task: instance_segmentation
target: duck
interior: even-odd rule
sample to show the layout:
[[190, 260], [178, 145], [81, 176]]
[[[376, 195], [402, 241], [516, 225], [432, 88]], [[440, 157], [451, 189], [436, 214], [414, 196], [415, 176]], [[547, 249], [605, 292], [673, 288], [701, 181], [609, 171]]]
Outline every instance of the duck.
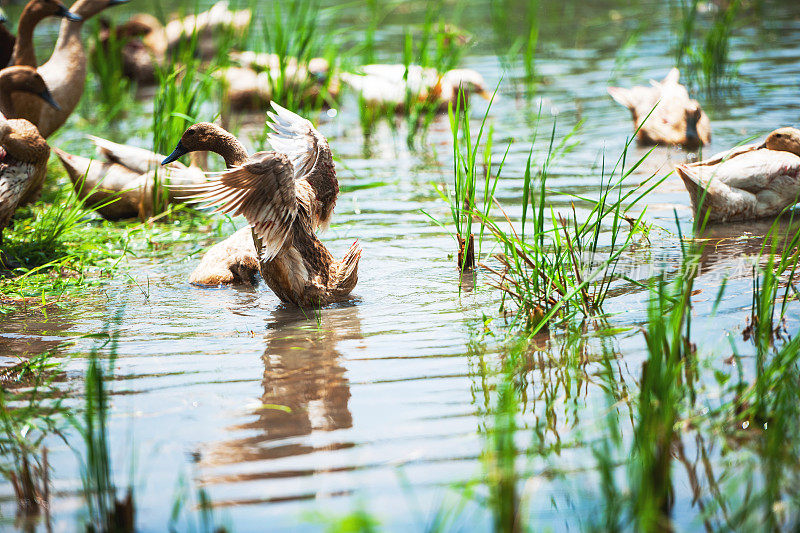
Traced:
[[185, 130], [173, 153], [163, 161], [167, 164], [192, 151], [202, 150], [214, 152], [224, 157], [230, 169], [210, 179], [200, 192], [188, 196], [193, 200], [217, 206], [217, 211], [235, 215], [244, 215], [249, 224], [262, 278], [281, 301], [303, 308], [317, 307], [348, 299], [357, 282], [357, 270], [362, 251], [356, 240], [341, 260], [336, 260], [319, 239], [315, 230], [329, 226], [339, 190], [332, 155], [327, 140], [305, 119], [273, 102], [268, 124], [272, 131], [268, 138], [275, 151], [258, 152], [250, 157], [235, 137], [218, 126], [207, 123], [196, 124]]
[[321, 58], [312, 59], [307, 66], [299, 62], [294, 58], [289, 58], [282, 72], [279, 65], [263, 65], [259, 63], [245, 62], [240, 66], [232, 66], [217, 70], [213, 75], [223, 82], [225, 102], [235, 111], [248, 110], [260, 110], [269, 104], [273, 96], [273, 89], [280, 84], [286, 89], [298, 95], [302, 101], [315, 101], [319, 98], [324, 98], [330, 102], [338, 97], [340, 84], [334, 79], [327, 82], [327, 61]]
[[[205, 174], [195, 163], [188, 167], [178, 162], [174, 162], [164, 169], [159, 170], [159, 165], [165, 156], [142, 148], [120, 144], [94, 136], [88, 136], [97, 149], [98, 158], [93, 159], [71, 154], [57, 148], [53, 150], [66, 170], [77, 196], [94, 208], [107, 220], [118, 220], [138, 217], [147, 218], [154, 213], [154, 188], [157, 177], [167, 183], [176, 182], [186, 185], [206, 183]], [[172, 203], [180, 203], [175, 194], [169, 194], [168, 201]]]
[[8, 65], [11, 59], [16, 39], [14, 35], [7, 26], [8, 20], [4, 11], [0, 7], [0, 69]]
[[248, 9], [234, 11], [229, 9], [228, 1], [222, 0], [213, 5], [208, 11], [171, 20], [164, 27], [168, 50], [172, 53], [196, 37], [196, 54], [203, 59], [209, 59], [217, 56], [219, 52], [216, 37], [219, 32], [227, 30], [239, 35], [244, 32], [250, 27], [252, 12]]
[[789, 126], [772, 131], [764, 142], [737, 147], [696, 163], [676, 165], [676, 169], [690, 195], [692, 206], [696, 219], [712, 222], [742, 221], [776, 216], [788, 207], [796, 203], [800, 194], [800, 130]]
[[125, 3], [130, 0], [77, 0], [71, 7], [71, 12], [82, 20], [63, 19], [61, 25], [59, 35], [55, 48], [49, 60], [37, 69], [49, 88], [59, 106], [58, 110], [44, 106], [42, 102], [29, 95], [15, 95], [14, 100], [14, 115], [10, 114], [8, 108], [0, 107], [0, 111], [7, 117], [24, 118], [36, 126], [43, 137], [47, 138], [60, 128], [75, 109], [82, 96], [86, 80], [87, 66], [86, 54], [81, 38], [81, 30], [85, 21], [110, 7]]
[[20, 16], [15, 43], [10, 61], [5, 64], [12, 65], [30, 66], [36, 68], [38, 64], [33, 43], [33, 36], [34, 30], [38, 23], [50, 16], [59, 17], [73, 21], [82, 21], [81, 17], [69, 11], [65, 5], [58, 0], [30, 0], [26, 5]]
[[122, 74], [140, 85], [150, 85], [155, 84], [157, 68], [165, 63], [168, 45], [164, 29], [160, 22], [154, 16], [144, 13], [140, 13], [114, 28], [107, 20], [101, 20], [102, 27], [97, 44], [107, 51], [112, 38], [121, 44], [120, 51], [122, 59]]
[[471, 69], [454, 69], [441, 73], [432, 68], [424, 68], [418, 65], [388, 64], [371, 64], [360, 67], [358, 73], [341, 73], [341, 80], [360, 95], [367, 106], [374, 107], [389, 107], [398, 112], [404, 112], [409, 91], [419, 101], [433, 102], [439, 111], [446, 110], [449, 104], [456, 104], [460, 86], [466, 95], [474, 93], [488, 100], [492, 99], [492, 94], [487, 91], [485, 80], [479, 72]]
[[642, 145], [652, 145], [659, 144], [680, 146], [688, 150], [696, 150], [710, 142], [711, 136], [710, 120], [696, 100], [690, 98], [686, 87], [679, 83], [680, 71], [673, 67], [661, 82], [651, 81], [651, 87], [637, 86], [630, 89], [615, 87], [607, 87], [608, 94], [617, 102], [631, 111], [638, 142]]
[[[18, 207], [35, 201], [40, 194], [45, 180], [47, 163], [50, 153], [50, 147], [33, 124], [23, 119], [8, 119], [0, 113], [0, 243], [2, 243], [2, 232], [7, 226]], [[18, 92], [25, 92], [40, 98], [52, 105], [53, 99], [42, 78], [31, 67], [10, 67], [0, 71], [0, 99], [8, 99], [8, 95]]]

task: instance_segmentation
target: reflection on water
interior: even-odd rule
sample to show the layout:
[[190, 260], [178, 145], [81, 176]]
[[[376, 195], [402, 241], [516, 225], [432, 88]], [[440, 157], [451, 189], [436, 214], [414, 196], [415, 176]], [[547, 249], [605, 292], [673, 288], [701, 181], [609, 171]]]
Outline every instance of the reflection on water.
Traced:
[[[341, 359], [342, 355], [337, 348], [341, 342], [362, 340], [357, 306], [347, 304], [334, 307], [309, 319], [308, 315], [282, 305], [275, 309], [267, 324], [266, 346], [262, 359], [264, 367], [262, 380], [263, 392], [258, 405], [253, 411], [254, 420], [231, 428], [233, 432], [245, 432], [252, 435], [245, 438], [213, 444], [200, 466], [217, 467], [229, 464], [270, 460], [350, 447], [353, 443], [341, 442], [315, 445], [312, 440], [295, 438], [321, 431], [333, 431], [352, 427], [353, 421], [348, 405], [351, 396], [349, 384]], [[315, 474], [321, 471], [283, 471], [251, 472], [241, 475], [210, 476], [204, 480], [209, 484]], [[232, 501], [227, 504], [245, 503], [240, 501]]]

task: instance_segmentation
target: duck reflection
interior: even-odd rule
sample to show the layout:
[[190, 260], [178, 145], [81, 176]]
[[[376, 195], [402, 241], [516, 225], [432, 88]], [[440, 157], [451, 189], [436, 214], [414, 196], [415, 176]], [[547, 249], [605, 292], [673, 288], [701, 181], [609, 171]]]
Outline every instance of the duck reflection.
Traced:
[[755, 263], [754, 259], [762, 253], [770, 250], [773, 235], [777, 238], [775, 252], [780, 255], [783, 249], [800, 229], [800, 216], [788, 214], [776, 219], [767, 219], [735, 223], [730, 223], [709, 225], [695, 236], [703, 246], [699, 262], [701, 274], [718, 271], [727, 275], [735, 277], [752, 275], [752, 268]]
[[[244, 430], [252, 433], [249, 437], [224, 443], [210, 452], [205, 462], [216, 465], [283, 458], [352, 446], [347, 443], [317, 444], [307, 439], [292, 439], [320, 431], [331, 431], [352, 427], [353, 420], [348, 405], [351, 395], [346, 370], [342, 365], [340, 348], [343, 343], [363, 339], [357, 307], [343, 305], [322, 310], [317, 316], [306, 316], [296, 309], [280, 307], [274, 311], [271, 322], [267, 325], [266, 348], [262, 357], [264, 366], [260, 404], [255, 410], [256, 420], [231, 428], [238, 431]], [[276, 472], [246, 476], [252, 478], [285, 477], [284, 473]]]

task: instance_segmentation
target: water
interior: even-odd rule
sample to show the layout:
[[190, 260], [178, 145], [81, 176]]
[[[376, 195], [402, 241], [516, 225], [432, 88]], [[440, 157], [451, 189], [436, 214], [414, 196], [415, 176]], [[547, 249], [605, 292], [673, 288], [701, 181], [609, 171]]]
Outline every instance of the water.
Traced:
[[[365, 248], [353, 301], [323, 309], [316, 318], [282, 305], [266, 287], [201, 289], [185, 282], [199, 258], [192, 243], [180, 243], [154, 258], [129, 258], [130, 272], [142, 289], [121, 275], [62, 308], [7, 316], [0, 327], [0, 350], [8, 361], [54, 349], [62, 366], [58, 381], [69, 406], [80, 407], [88, 352], [98, 341], [80, 337], [101, 332], [118, 315], [119, 354], [114, 367], [109, 431], [117, 485], [135, 484], [138, 527], [144, 531], [164, 531], [180, 482], [207, 490], [221, 519], [236, 531], [321, 529], [320, 518], [364, 508], [391, 530], [423, 529], [443, 501], [458, 500], [459, 486], [484, 479], [485, 435], [494, 380], [480, 371], [481, 365], [497, 366], [502, 357], [502, 339], [482, 336], [486, 317], [497, 332], [499, 295], [479, 272], [475, 290], [460, 290], [453, 239], [420, 211], [444, 220], [449, 212], [430, 184], [451, 180], [450, 128], [444, 115], [433, 123], [422, 150], [408, 150], [402, 133], [396, 136], [383, 126], [368, 140], [360, 132], [356, 98], [348, 96], [334, 118], [322, 118], [320, 129], [341, 161], [336, 167], [343, 186], [386, 183], [340, 196], [332, 229], [322, 238], [337, 257], [357, 238]], [[543, 155], [554, 120], [558, 139], [583, 120], [574, 149], [551, 168], [550, 197], [557, 209], [569, 210], [569, 193], [598, 194], [603, 156], [607, 167], [615, 162], [632, 131], [629, 113], [606, 96], [607, 85], [631, 86], [662, 78], [671, 66], [676, 12], [665, 2], [542, 2], [540, 48], [535, 69], [542, 80], [533, 99], [525, 98], [521, 64], [505, 73], [495, 53], [488, 2], [469, 2], [462, 8], [460, 24], [473, 33], [475, 43], [462, 65], [482, 72], [491, 88], [502, 78], [500, 97], [490, 111], [498, 156], [513, 141], [496, 197], [518, 219], [523, 173], [537, 116], [542, 109], [535, 155]], [[606, 399], [600, 386], [599, 339], [575, 341], [556, 336], [550, 347], [532, 359], [515, 442], [520, 452], [517, 462], [532, 524], [560, 531], [590, 526], [601, 500], [592, 444], [601, 438]], [[800, 3], [767, 1], [763, 18], [746, 12], [732, 42], [732, 57], [740, 72], [732, 89], [712, 96], [696, 94], [713, 121], [713, 139], [707, 155], [797, 121], [800, 108]], [[696, 284], [694, 333], [703, 353], [728, 353], [730, 339], [740, 346], [752, 289], [750, 257], [757, 253], [768, 224], [756, 223], [713, 229]], [[624, 284], [605, 307], [621, 332], [611, 341], [622, 380], [637, 384], [647, 349], [638, 326], [646, 322], [646, 292]], [[692, 226], [688, 195], [674, 175], [647, 198], [646, 220], [664, 229], [653, 231], [650, 251], [668, 272], [675, 272], [681, 257], [674, 214], [686, 232]], [[81, 507], [81, 482], [74, 453], [62, 439], [48, 439], [53, 489], [52, 511], [55, 531], [72, 530]], [[425, 3], [411, 3], [389, 16], [377, 35], [380, 61], [399, 61], [404, 23], [422, 21]], [[689, 472], [676, 462], [674, 519], [680, 529], [700, 529], [702, 512], [693, 500]], [[680, 150], [658, 148], [630, 181], [667, 173], [688, 155]], [[491, 513], [471, 498], [454, 524], [469, 530], [491, 529]], [[92, 151], [74, 126], [53, 139], [53, 145], [84, 153]], [[548, 360], [566, 342], [583, 342], [583, 363]], [[0, 509], [4, 517], [14, 516], [15, 502], [11, 485], [1, 484]], [[363, 23], [363, 7], [350, 5], [339, 14], [344, 25]], [[731, 276], [717, 316], [708, 317], [722, 279]], [[686, 441], [686, 453], [694, 464], [701, 444]], [[512, 38], [524, 31], [513, 20], [507, 34]], [[708, 364], [729, 372], [722, 355]], [[548, 453], [522, 453], [538, 442]], [[542, 426], [548, 407], [559, 415]], [[634, 161], [647, 151], [637, 147], [628, 157]], [[52, 39], [55, 26], [48, 24], [43, 40]], [[477, 101], [475, 116], [487, 105]], [[78, 442], [70, 429], [66, 442]], [[108, 15], [123, 18], [121, 8]], [[621, 46], [634, 34], [633, 46]], [[797, 321], [790, 312], [790, 332]]]

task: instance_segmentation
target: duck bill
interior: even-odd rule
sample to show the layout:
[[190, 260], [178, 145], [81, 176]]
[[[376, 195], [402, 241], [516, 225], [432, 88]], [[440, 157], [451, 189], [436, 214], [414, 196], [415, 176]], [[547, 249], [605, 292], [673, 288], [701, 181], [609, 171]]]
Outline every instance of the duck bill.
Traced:
[[70, 11], [64, 6], [60, 6], [58, 12], [54, 15], [57, 17], [61, 17], [71, 21], [75, 21], [78, 22], [84, 19], [80, 16], [75, 14]]
[[46, 88], [40, 93], [37, 95], [44, 100], [48, 104], [56, 110], [61, 112], [61, 108], [55, 100], [49, 90]]
[[176, 147], [174, 151], [162, 161], [162, 165], [166, 165], [175, 161], [184, 155], [188, 153], [188, 150], [179, 142]]
[[117, 5], [128, 3], [131, 0], [109, 0], [108, 6], [111, 7]]

